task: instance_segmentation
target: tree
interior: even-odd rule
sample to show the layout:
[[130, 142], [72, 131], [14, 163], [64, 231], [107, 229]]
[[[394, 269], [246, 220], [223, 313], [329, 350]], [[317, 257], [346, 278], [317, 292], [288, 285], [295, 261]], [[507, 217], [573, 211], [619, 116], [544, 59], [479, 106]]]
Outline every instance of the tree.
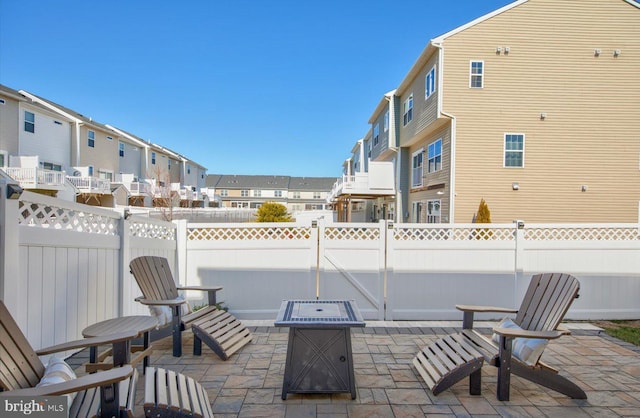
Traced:
[[274, 202], [266, 202], [258, 209], [256, 222], [292, 222], [293, 220], [291, 216], [287, 211], [286, 207], [282, 204]]
[[173, 221], [173, 208], [179, 206], [180, 200], [180, 196], [176, 191], [172, 190], [171, 183], [171, 178], [168, 172], [157, 165], [147, 174], [154, 181], [151, 185], [151, 191], [153, 198], [153, 206], [159, 208], [162, 219], [166, 221]]
[[[483, 198], [482, 198], [479, 205], [477, 213], [475, 217], [475, 223], [491, 223], [490, 212], [488, 206]], [[491, 239], [493, 232], [488, 228], [475, 229], [474, 233], [477, 239]]]
[[482, 198], [479, 205], [475, 221], [477, 223], [491, 223], [490, 212], [488, 206], [483, 198]]

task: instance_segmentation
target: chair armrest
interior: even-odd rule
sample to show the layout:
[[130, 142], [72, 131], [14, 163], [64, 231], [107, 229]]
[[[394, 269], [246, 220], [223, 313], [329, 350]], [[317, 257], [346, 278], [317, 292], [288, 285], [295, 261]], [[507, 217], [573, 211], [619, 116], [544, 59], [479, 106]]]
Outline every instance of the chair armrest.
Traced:
[[177, 306], [188, 302], [184, 299], [178, 299], [156, 300], [146, 299], [143, 297], [138, 297], [134, 300], [145, 305], [164, 306]]
[[456, 305], [456, 309], [465, 312], [485, 312], [508, 313], [515, 313], [519, 312], [516, 309], [499, 307], [487, 306], [465, 305]]
[[64, 343], [36, 350], [36, 355], [44, 355], [80, 348], [116, 343], [133, 339], [137, 337], [138, 333], [134, 330], [102, 336], [82, 339]]
[[557, 326], [556, 331], [562, 332], [564, 336], [565, 335], [570, 335], [571, 333], [571, 331], [567, 328], [561, 324]]
[[208, 295], [208, 302], [209, 306], [215, 306], [217, 303], [216, 297], [216, 293], [222, 289], [222, 286], [182, 286], [176, 288], [179, 290], [189, 290], [206, 291]]
[[496, 334], [510, 338], [532, 338], [545, 339], [549, 340], [558, 338], [565, 334], [561, 331], [533, 331], [517, 329], [509, 328], [493, 328], [493, 330]]
[[133, 374], [133, 368], [129, 364], [124, 366], [114, 368], [110, 370], [87, 375], [65, 382], [39, 387], [11, 390], [13, 391], [0, 392], [0, 397], [5, 396], [57, 396], [77, 392], [91, 388], [102, 386], [121, 381], [126, 379]]
[[221, 290], [224, 288], [221, 286], [180, 286], [176, 288], [179, 290], [189, 290], [208, 291], [206, 292], [212, 291], [216, 292]]

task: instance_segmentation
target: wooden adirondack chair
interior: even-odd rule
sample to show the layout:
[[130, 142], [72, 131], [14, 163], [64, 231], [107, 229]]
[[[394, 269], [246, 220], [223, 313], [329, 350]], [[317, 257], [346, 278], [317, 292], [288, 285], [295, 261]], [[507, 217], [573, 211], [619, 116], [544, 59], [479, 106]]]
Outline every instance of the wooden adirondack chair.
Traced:
[[[507, 401], [510, 395], [510, 377], [511, 373], [576, 399], [586, 399], [586, 394], [582, 389], [562, 375], [557, 370], [537, 359], [534, 364], [528, 364], [512, 355], [514, 338], [551, 340], [570, 333], [567, 329], [560, 329], [560, 324], [574, 299], [578, 297], [579, 283], [576, 278], [568, 274], [548, 273], [533, 276], [519, 309], [492, 307], [459, 305], [455, 307], [463, 312], [463, 329], [461, 333], [442, 338], [420, 351], [414, 359], [413, 363], [431, 390], [436, 395], [454, 384], [466, 376], [470, 377], [469, 393], [478, 396], [481, 392], [481, 367], [484, 360], [498, 368], [497, 396], [498, 400]], [[513, 321], [519, 328], [494, 327], [496, 343], [492, 338], [482, 335], [473, 329], [474, 312], [516, 313], [516, 317]]]
[[0, 389], [0, 397], [9, 396], [53, 396], [77, 393], [69, 410], [69, 417], [134, 417], [133, 410], [137, 371], [127, 364], [102, 372], [88, 375], [48, 386], [36, 387], [45, 374], [45, 367], [38, 356], [75, 349], [107, 344], [114, 344], [114, 351], [128, 348], [128, 342], [136, 336], [134, 332], [116, 334], [109, 336], [78, 340], [35, 351], [31, 346], [4, 304], [0, 300]]
[[[200, 355], [203, 340], [221, 359], [226, 360], [232, 355], [252, 340], [252, 334], [239, 320], [227, 312], [216, 308], [216, 292], [223, 288], [219, 287], [191, 286], [177, 287], [166, 258], [153, 256], [142, 256], [130, 261], [130, 269], [144, 296], [136, 298], [138, 302], [150, 306], [170, 306], [172, 313], [173, 355], [179, 358], [182, 354], [181, 331], [191, 328], [194, 334], [194, 344], [193, 351], [194, 355]], [[178, 290], [193, 290], [206, 291], [208, 295], [208, 306], [204, 308], [183, 316], [181, 306], [187, 302], [179, 297]]]

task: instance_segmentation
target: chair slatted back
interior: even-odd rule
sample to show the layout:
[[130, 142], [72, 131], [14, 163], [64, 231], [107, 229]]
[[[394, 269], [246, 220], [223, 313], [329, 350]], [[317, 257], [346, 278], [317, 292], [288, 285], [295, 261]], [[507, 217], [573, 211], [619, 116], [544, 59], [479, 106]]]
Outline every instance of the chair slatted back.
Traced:
[[166, 258], [154, 256], [142, 256], [134, 259], [130, 262], [130, 269], [140, 288], [145, 298], [153, 300], [161, 300], [174, 299], [178, 297], [178, 293], [172, 273]]
[[0, 386], [4, 390], [11, 390], [34, 387], [40, 380], [44, 374], [44, 366], [6, 307], [2, 301], [0, 301]]
[[536, 331], [555, 330], [563, 319], [570, 306], [578, 295], [580, 285], [577, 279], [569, 274], [555, 273], [546, 273], [533, 276], [514, 322], [524, 329]]

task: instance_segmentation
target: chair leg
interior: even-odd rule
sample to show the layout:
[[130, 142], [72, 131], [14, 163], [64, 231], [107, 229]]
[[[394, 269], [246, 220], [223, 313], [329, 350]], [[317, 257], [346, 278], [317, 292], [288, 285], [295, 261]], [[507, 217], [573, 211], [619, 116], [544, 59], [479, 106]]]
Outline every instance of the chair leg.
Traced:
[[508, 401], [510, 396], [510, 381], [511, 367], [512, 345], [513, 339], [500, 335], [500, 344], [498, 364], [497, 398], [501, 401]]
[[173, 342], [173, 357], [181, 357], [182, 353], [181, 328], [181, 305], [173, 306], [172, 324]]
[[480, 368], [469, 375], [469, 394], [472, 395], [481, 395], [481, 372], [482, 372], [481, 368]]
[[512, 372], [516, 375], [533, 382], [558, 392], [575, 399], [587, 399], [586, 393], [577, 385], [566, 378], [553, 371], [538, 367], [533, 368], [522, 365], [514, 361]]
[[107, 385], [100, 387], [100, 417], [119, 417], [119, 397], [118, 382]]
[[200, 356], [202, 351], [202, 342], [201, 338], [198, 337], [194, 331], [193, 355], [196, 356]]

